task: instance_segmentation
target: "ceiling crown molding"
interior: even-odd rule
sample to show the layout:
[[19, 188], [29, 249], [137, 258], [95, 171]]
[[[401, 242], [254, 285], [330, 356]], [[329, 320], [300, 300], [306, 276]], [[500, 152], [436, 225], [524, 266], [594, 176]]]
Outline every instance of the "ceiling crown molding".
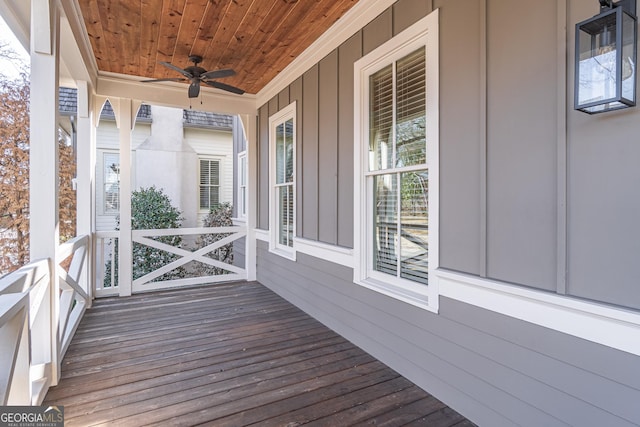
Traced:
[[339, 19], [324, 33], [262, 89], [257, 95], [257, 107], [262, 106], [310, 68], [348, 39], [359, 30], [395, 3], [397, 0], [361, 0]]

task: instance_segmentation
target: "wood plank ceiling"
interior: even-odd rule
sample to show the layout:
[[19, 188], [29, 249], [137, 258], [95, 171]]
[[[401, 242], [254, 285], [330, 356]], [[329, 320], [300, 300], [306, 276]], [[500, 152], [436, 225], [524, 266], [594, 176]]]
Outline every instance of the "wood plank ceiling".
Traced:
[[78, 0], [99, 70], [148, 78], [181, 77], [178, 73], [158, 63], [163, 60], [182, 68], [192, 65], [188, 59], [189, 55], [203, 56], [201, 67], [207, 70], [231, 68], [238, 74], [220, 80], [220, 82], [238, 87], [249, 93], [257, 93], [359, 0], [99, 0]]

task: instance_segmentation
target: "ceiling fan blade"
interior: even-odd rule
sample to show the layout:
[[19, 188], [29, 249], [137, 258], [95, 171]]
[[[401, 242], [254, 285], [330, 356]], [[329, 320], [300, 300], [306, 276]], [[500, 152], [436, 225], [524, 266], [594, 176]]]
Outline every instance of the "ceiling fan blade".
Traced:
[[176, 71], [189, 79], [193, 77], [190, 73], [170, 63], [162, 61], [159, 61], [160, 64], [175, 71]]
[[193, 82], [189, 85], [188, 96], [190, 98], [197, 98], [199, 94], [200, 90], [200, 86], [199, 83]]
[[234, 70], [230, 69], [223, 69], [219, 70], [214, 70], [203, 73], [200, 77], [202, 79], [214, 79], [228, 77], [236, 74]]
[[215, 81], [204, 81], [204, 83], [215, 88], [221, 89], [232, 93], [239, 94], [241, 95], [245, 93], [245, 91], [236, 87]]
[[163, 78], [161, 79], [157, 79], [143, 80], [140, 82], [156, 82], [175, 81], [185, 81], [188, 79], [182, 78]]

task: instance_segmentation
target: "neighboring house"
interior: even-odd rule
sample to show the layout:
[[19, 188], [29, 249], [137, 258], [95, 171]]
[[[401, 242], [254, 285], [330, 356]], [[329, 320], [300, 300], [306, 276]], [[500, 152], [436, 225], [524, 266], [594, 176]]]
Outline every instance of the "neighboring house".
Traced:
[[[226, 115], [142, 104], [137, 114], [135, 126], [132, 132], [132, 188], [136, 189], [154, 186], [163, 190], [183, 213], [183, 227], [193, 227], [200, 225], [210, 208], [224, 202], [232, 202], [233, 182], [233, 146], [232, 137], [233, 117]], [[119, 209], [119, 192], [120, 166], [119, 137], [113, 110], [107, 102], [102, 109], [96, 133], [95, 205], [96, 231], [114, 230]], [[73, 123], [76, 106], [76, 89], [60, 88], [60, 103], [61, 115], [69, 117], [69, 122]], [[66, 126], [72, 135], [72, 126]]]

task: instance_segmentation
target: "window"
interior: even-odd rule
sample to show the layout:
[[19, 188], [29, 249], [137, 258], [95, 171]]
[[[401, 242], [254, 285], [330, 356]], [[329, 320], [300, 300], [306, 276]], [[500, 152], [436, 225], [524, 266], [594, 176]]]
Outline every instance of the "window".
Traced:
[[247, 214], [247, 155], [245, 151], [238, 154], [238, 183], [237, 206], [237, 214], [239, 218], [246, 218]]
[[295, 121], [295, 104], [294, 102], [270, 118], [270, 157], [271, 173], [270, 180], [271, 198], [270, 221], [271, 239], [270, 250], [293, 259], [295, 255], [293, 248], [293, 239], [295, 235], [295, 144], [296, 140]]
[[359, 256], [354, 273], [356, 282], [417, 305], [433, 309], [438, 303], [429, 299], [437, 291], [430, 280], [430, 272], [437, 267], [437, 181], [438, 177], [437, 56], [437, 11], [355, 63], [356, 117], [357, 128], [356, 169], [361, 175], [356, 181], [355, 230], [355, 242]]
[[119, 153], [105, 152], [103, 155], [103, 212], [106, 214], [117, 214], [119, 211], [119, 180], [120, 174]]
[[220, 161], [212, 159], [200, 159], [199, 198], [199, 206], [200, 210], [209, 210], [218, 206], [220, 202]]

